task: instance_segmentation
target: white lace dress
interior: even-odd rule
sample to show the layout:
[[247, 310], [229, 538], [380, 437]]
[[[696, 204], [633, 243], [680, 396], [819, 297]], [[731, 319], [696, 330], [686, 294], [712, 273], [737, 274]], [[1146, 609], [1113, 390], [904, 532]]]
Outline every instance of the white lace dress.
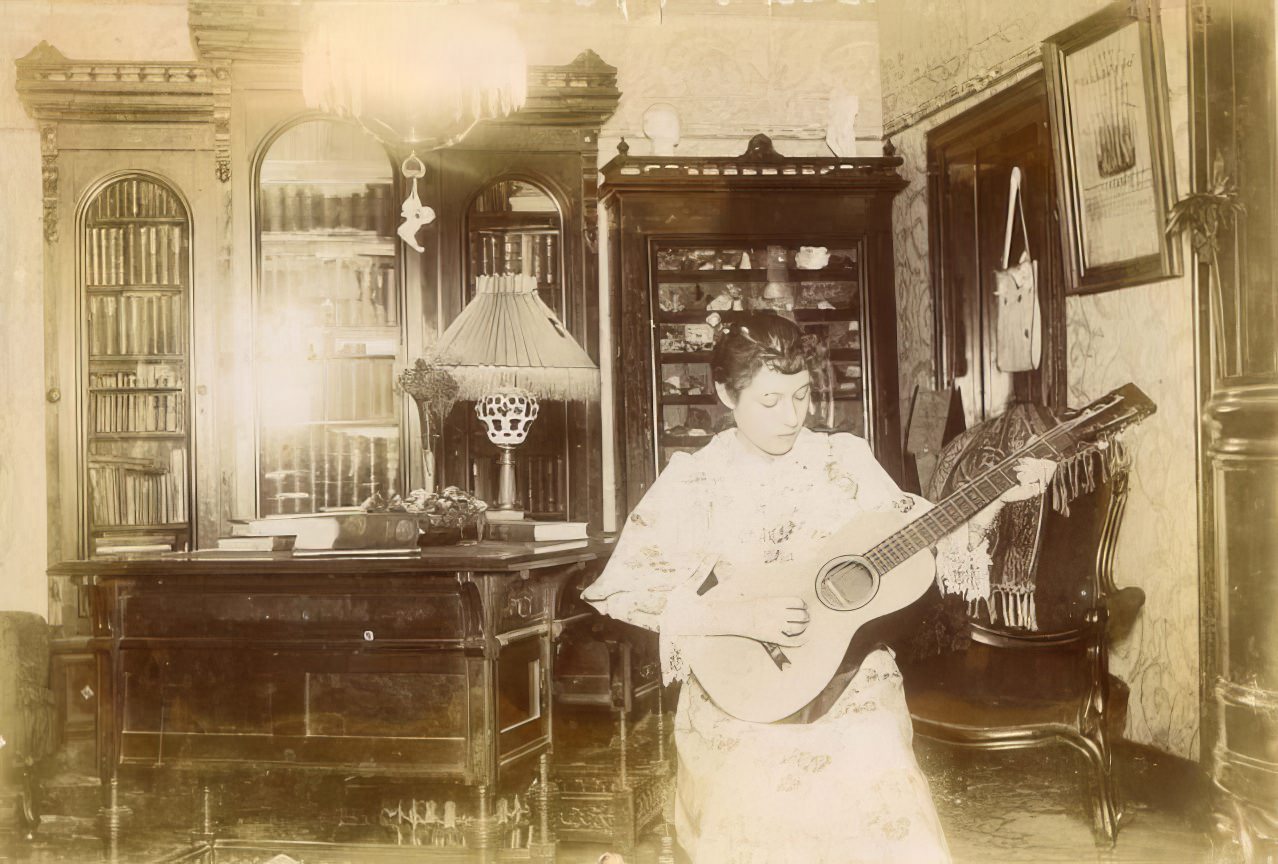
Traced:
[[[663, 633], [660, 642], [665, 681], [684, 680], [674, 723], [678, 765], [675, 822], [678, 841], [696, 864], [851, 864], [855, 862], [946, 862], [950, 858], [927, 784], [916, 763], [901, 676], [889, 651], [871, 652], [832, 709], [811, 724], [759, 724], [739, 720], [719, 710], [683, 666], [677, 641]], [[720, 581], [730, 580], [735, 566], [759, 561], [783, 569], [804, 547], [829, 535], [861, 511], [894, 507], [909, 511], [922, 501], [900, 491], [860, 438], [845, 434], [826, 435], [803, 430], [789, 454], [772, 458], [746, 449], [732, 429], [719, 434], [694, 455], [677, 454], [628, 519], [607, 568], [583, 596], [607, 615], [660, 632], [663, 614], [697, 588], [689, 582], [707, 556], [718, 558], [713, 570]], [[972, 570], [961, 551], [945, 556]]]

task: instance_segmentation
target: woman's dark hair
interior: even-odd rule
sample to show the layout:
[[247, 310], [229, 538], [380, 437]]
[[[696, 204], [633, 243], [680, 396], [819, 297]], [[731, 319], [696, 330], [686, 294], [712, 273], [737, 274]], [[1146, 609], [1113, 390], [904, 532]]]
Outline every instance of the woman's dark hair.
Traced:
[[765, 365], [781, 374], [795, 374], [809, 367], [809, 352], [804, 344], [802, 331], [793, 321], [775, 314], [760, 313], [742, 317], [720, 326], [711, 360], [711, 370], [715, 383], [724, 385], [734, 400]]

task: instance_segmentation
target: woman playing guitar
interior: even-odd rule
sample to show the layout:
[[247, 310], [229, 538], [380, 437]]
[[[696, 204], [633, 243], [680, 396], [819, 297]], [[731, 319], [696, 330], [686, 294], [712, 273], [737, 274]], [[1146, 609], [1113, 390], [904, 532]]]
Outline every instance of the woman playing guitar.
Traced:
[[[811, 380], [799, 328], [786, 318], [759, 313], [722, 328], [711, 361], [717, 394], [736, 421], [695, 454], [676, 454], [627, 521], [607, 568], [582, 596], [605, 614], [659, 632], [664, 681], [684, 680], [674, 724], [678, 766], [675, 820], [678, 840], [689, 859], [700, 864], [804, 864], [861, 862], [945, 862], [950, 858], [927, 784], [913, 756], [911, 727], [899, 672], [887, 648], [871, 649], [856, 667], [843, 670], [823, 693], [819, 710], [804, 710], [780, 722], [754, 722], [726, 712], [710, 697], [687, 662], [691, 640], [727, 635], [758, 641], [784, 663], [784, 649], [802, 650], [813, 617], [810, 601], [789, 590], [745, 598], [714, 586], [728, 586], [747, 569], [772, 568], [779, 584], [806, 552], [864, 514], [923, 511], [928, 502], [902, 492], [876, 462], [866, 442], [854, 435], [817, 433], [803, 427], [811, 405]], [[984, 533], [1003, 501], [1026, 499], [1043, 492], [1056, 464], [1049, 460], [1024, 459], [1015, 466], [1018, 483], [937, 545], [939, 568], [981, 568], [990, 565]]]

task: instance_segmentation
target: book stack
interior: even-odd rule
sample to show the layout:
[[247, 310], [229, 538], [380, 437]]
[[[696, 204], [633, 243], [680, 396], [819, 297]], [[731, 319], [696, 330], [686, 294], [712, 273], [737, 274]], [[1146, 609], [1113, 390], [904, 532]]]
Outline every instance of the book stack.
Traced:
[[577, 522], [524, 519], [506, 522], [489, 522], [485, 536], [495, 541], [532, 543], [536, 552], [548, 552], [587, 546], [588, 541], [587, 522]]

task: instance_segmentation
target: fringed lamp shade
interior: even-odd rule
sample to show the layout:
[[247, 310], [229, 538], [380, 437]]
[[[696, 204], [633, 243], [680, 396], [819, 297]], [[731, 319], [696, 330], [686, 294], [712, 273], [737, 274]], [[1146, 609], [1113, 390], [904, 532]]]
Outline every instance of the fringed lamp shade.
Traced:
[[600, 388], [598, 368], [536, 292], [536, 278], [522, 275], [477, 276], [477, 294], [443, 334], [437, 347], [440, 364], [448, 367], [460, 385], [460, 399], [477, 400], [500, 388], [519, 387], [540, 398], [559, 401], [598, 401]]

